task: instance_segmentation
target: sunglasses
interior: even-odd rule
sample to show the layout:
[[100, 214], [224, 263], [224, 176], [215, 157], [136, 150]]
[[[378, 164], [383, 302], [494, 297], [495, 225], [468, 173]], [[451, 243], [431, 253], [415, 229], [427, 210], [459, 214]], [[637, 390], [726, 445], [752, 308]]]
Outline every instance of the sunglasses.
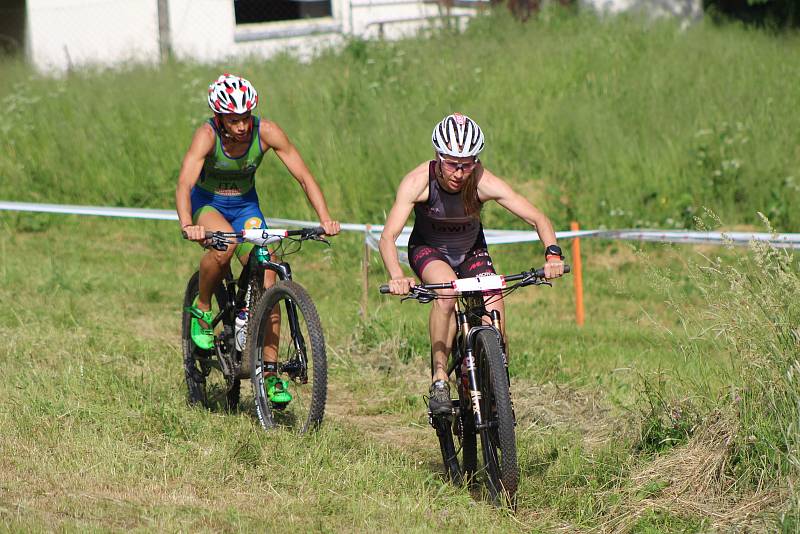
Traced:
[[445, 169], [449, 172], [455, 172], [459, 169], [466, 173], [470, 172], [474, 169], [478, 162], [475, 159], [471, 162], [457, 162], [445, 159], [443, 157], [439, 156], [440, 161], [444, 169]]

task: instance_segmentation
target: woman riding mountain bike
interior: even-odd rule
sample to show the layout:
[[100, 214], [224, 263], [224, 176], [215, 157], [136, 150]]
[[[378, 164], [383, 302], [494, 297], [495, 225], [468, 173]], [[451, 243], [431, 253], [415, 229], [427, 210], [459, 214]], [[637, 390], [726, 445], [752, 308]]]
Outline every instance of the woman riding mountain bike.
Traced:
[[[259, 101], [257, 91], [247, 79], [224, 73], [208, 87], [207, 103], [215, 115], [196, 130], [190, 146], [183, 159], [176, 191], [176, 207], [182, 231], [191, 240], [206, 246], [206, 231], [239, 232], [245, 229], [267, 228], [255, 188], [255, 173], [267, 151], [272, 149], [299, 183], [317, 214], [326, 235], [337, 235], [341, 229], [339, 223], [331, 218], [322, 192], [298, 151], [277, 123], [252, 115]], [[209, 350], [214, 346], [214, 330], [209, 326], [214, 317], [211, 307], [212, 294], [230, 267], [230, 261], [235, 252], [241, 264], [246, 265], [252, 244], [229, 244], [224, 250], [209, 249], [201, 259], [199, 271], [199, 293], [192, 305], [191, 339], [200, 349]], [[264, 372], [271, 402], [284, 405], [292, 400], [286, 381], [277, 377], [277, 341], [280, 324], [268, 333], [263, 352]], [[270, 288], [275, 282], [275, 272], [267, 270], [264, 275], [263, 285]]]
[[[434, 127], [432, 135], [435, 159], [422, 163], [403, 178], [398, 189], [395, 202], [387, 218], [380, 241], [380, 252], [391, 279], [388, 284], [391, 293], [397, 295], [407, 294], [417, 281], [404, 273], [399, 261], [395, 242], [412, 211], [416, 216], [409, 242], [409, 261], [414, 272], [424, 284], [445, 283], [457, 278], [466, 278], [496, 273], [487, 249], [480, 217], [482, 206], [487, 202], [493, 200], [535, 228], [545, 248], [544, 274], [547, 279], [560, 277], [564, 271], [563, 256], [550, 220], [527, 200], [512, 190], [508, 184], [484, 167], [478, 157], [484, 146], [484, 136], [479, 126], [466, 115], [455, 113], [447, 116]], [[429, 320], [432, 382], [430, 387], [429, 410], [433, 416], [449, 413], [452, 406], [448, 381], [447, 362], [456, 328], [454, 317], [455, 299], [441, 297], [433, 302]], [[503, 299], [493, 298], [487, 302], [486, 311], [498, 310], [501, 320], [501, 330], [505, 338]], [[453, 296], [452, 290], [437, 290], [441, 296]]]

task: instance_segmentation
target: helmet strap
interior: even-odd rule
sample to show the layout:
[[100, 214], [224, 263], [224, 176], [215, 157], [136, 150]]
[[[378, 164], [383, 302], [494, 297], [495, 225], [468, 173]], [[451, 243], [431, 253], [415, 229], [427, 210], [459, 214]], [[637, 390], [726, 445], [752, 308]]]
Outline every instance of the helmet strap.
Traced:
[[226, 139], [231, 139], [232, 137], [230, 133], [226, 129], [223, 122], [220, 118], [220, 114], [215, 112], [214, 118], [214, 122], [216, 126], [217, 130], [221, 136]]

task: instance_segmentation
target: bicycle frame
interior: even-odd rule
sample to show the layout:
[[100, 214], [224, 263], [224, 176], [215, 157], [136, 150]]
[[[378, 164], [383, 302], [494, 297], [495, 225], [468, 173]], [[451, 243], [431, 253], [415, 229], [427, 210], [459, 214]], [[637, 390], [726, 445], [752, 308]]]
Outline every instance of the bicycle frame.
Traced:
[[[310, 238], [326, 241], [320, 237], [325, 231], [319, 227], [296, 230], [258, 229], [244, 230], [239, 233], [213, 232], [207, 233], [207, 239], [211, 240], [213, 248], [224, 250], [228, 245], [228, 239], [240, 239], [255, 245], [238, 279], [234, 280], [229, 269], [223, 280], [227, 297], [226, 304], [213, 319], [210, 326], [214, 328], [222, 321], [226, 324], [232, 324], [234, 311], [253, 304], [247, 302], [249, 282], [255, 270], [260, 269], [273, 271], [281, 281], [292, 281], [292, 272], [289, 263], [271, 261], [266, 253], [266, 245], [291, 236], [301, 236], [301, 240]], [[296, 357], [282, 364], [280, 372], [286, 372], [293, 377], [299, 377], [302, 383], [307, 383], [307, 361], [305, 341], [300, 331], [297, 311], [294, 303], [288, 299], [286, 312]], [[235, 375], [241, 377], [249, 375], [249, 369], [242, 369], [242, 354], [238, 351], [229, 351], [228, 346], [234, 346], [232, 338], [233, 332], [227, 327], [214, 346], [217, 358], [216, 366], [226, 375]]]
[[[456, 300], [455, 316], [457, 323], [457, 332], [452, 344], [455, 355], [449, 363], [447, 370], [448, 376], [452, 374], [457, 367], [466, 361], [466, 366], [470, 400], [475, 421], [475, 430], [480, 430], [488, 426], [483, 422], [480, 408], [481, 400], [481, 395], [478, 384], [477, 365], [474, 354], [475, 339], [479, 332], [487, 330], [495, 334], [500, 341], [503, 349], [503, 358], [507, 368], [507, 360], [505, 354], [505, 344], [501, 335], [500, 322], [500, 315], [497, 310], [485, 311], [481, 294], [466, 294]], [[478, 317], [489, 316], [492, 324], [471, 324], [468, 317], [471, 313], [475, 317], [475, 310], [482, 310]], [[462, 311], [462, 300], [464, 308]]]

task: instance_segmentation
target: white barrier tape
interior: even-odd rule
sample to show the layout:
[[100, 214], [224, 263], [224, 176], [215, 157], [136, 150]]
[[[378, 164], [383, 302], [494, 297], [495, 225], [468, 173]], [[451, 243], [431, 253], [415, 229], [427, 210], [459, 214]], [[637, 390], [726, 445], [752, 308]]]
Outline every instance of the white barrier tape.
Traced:
[[[616, 240], [626, 240], [697, 244], [723, 244], [746, 245], [753, 241], [764, 241], [781, 248], [800, 248], [800, 233], [775, 234], [752, 232], [709, 232], [687, 231], [635, 230], [584, 230], [556, 232], [557, 239], [567, 239], [578, 237], [592, 237]], [[177, 214], [171, 210], [167, 210], [69, 205], [14, 202], [0, 201], [0, 210], [105, 216], [159, 220], [177, 220]], [[487, 244], [504, 244], [539, 241], [538, 235], [532, 231], [484, 229]], [[369, 235], [382, 232], [383, 225], [373, 225], [349, 223], [342, 223], [342, 230], [364, 232], [368, 237], [367, 241], [370, 246], [377, 247], [377, 241], [373, 235], [370, 241]], [[267, 218], [266, 223], [273, 226], [317, 226], [319, 222], [274, 218]], [[397, 241], [397, 246], [406, 247], [412, 229], [406, 226]]]
[[[365, 234], [365, 242], [372, 250], [379, 251], [379, 241], [375, 236], [374, 232], [367, 231]], [[402, 250], [397, 250], [398, 258], [400, 262], [410, 267], [410, 264], [407, 252]]]
[[55, 204], [46, 204], [15, 202], [0, 201], [0, 210], [37, 212], [67, 214], [88, 215], [120, 217], [142, 219], [165, 220], [178, 220], [177, 213], [173, 210], [165, 210], [130, 208], [112, 207], [103, 207]]
[[665, 242], [677, 244], [731, 244], [740, 246], [747, 245], [753, 241], [767, 242], [776, 247], [783, 248], [800, 248], [800, 234], [796, 233], [775, 234], [754, 232], [711, 232], [689, 231], [627, 230], [603, 231], [598, 236], [602, 238], [655, 242]]

